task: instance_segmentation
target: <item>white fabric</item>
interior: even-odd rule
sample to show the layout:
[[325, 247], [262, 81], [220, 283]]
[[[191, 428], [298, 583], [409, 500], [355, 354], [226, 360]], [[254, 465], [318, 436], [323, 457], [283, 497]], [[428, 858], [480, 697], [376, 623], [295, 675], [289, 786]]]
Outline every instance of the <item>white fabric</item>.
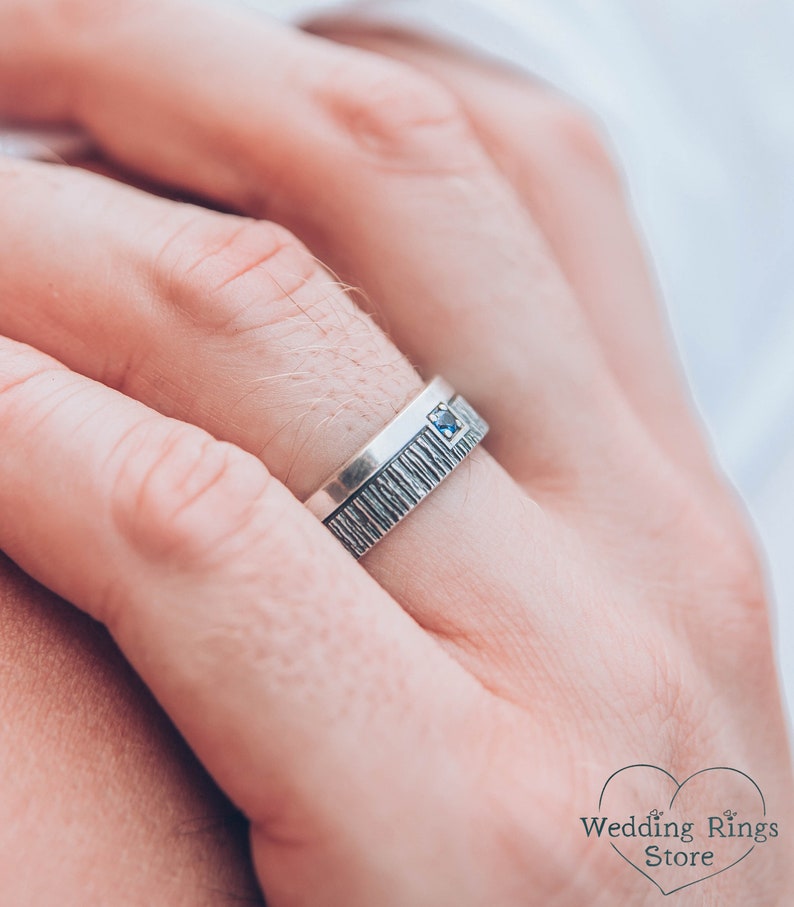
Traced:
[[248, 4], [280, 17], [297, 19], [340, 10], [360, 21], [397, 24], [457, 41], [521, 67], [552, 84], [587, 106], [601, 123], [624, 170], [638, 218], [648, 243], [694, 394], [724, 466], [740, 490], [754, 518], [769, 559], [779, 608], [779, 636], [783, 675], [790, 702], [794, 702], [794, 332], [794, 6], [786, 0], [440, 0], [366, 0], [345, 3], [298, 0], [245, 0]]

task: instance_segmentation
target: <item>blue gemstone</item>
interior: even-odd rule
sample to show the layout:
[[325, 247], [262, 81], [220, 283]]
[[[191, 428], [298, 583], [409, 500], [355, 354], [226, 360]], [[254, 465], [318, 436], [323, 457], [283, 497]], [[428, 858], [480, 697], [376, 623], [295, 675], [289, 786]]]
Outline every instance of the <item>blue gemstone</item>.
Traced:
[[438, 406], [428, 417], [438, 432], [447, 440], [451, 438], [460, 431], [460, 427], [454, 415], [444, 406]]

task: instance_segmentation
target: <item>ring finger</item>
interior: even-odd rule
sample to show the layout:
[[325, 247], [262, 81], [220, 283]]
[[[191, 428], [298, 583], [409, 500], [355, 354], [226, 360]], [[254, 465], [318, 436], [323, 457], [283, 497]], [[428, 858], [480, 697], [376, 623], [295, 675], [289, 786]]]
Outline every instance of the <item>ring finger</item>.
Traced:
[[[5, 303], [0, 313], [0, 332], [50, 353], [71, 368], [123, 391], [165, 414], [191, 422], [259, 456], [277, 478], [302, 499], [375, 435], [422, 386], [411, 366], [303, 247], [281, 228], [161, 200], [86, 173], [39, 164], [0, 163], [1, 211], [15, 211], [14, 238], [0, 257]], [[494, 612], [525, 623], [524, 595], [491, 547], [508, 544], [517, 557], [530, 542], [537, 549], [545, 535], [542, 513], [530, 507], [509, 476], [486, 453], [477, 451], [410, 517], [369, 554], [368, 568], [426, 628], [447, 635], [462, 633], [489, 620], [457, 581], [473, 571], [492, 587]], [[454, 549], [444, 541], [431, 544], [445, 524], [457, 526]], [[432, 591], [438, 575], [447, 577], [449, 596], [442, 603]], [[492, 527], [491, 545], [482, 545], [480, 521]]]

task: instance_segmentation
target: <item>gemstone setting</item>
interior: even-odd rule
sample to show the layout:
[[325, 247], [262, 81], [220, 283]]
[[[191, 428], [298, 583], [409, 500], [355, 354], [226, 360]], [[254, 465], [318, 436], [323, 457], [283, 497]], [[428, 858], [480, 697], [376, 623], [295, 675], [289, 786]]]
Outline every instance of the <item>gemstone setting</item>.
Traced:
[[465, 425], [450, 410], [446, 404], [440, 403], [427, 417], [431, 425], [442, 439], [448, 443], [455, 443], [459, 438], [463, 436]]

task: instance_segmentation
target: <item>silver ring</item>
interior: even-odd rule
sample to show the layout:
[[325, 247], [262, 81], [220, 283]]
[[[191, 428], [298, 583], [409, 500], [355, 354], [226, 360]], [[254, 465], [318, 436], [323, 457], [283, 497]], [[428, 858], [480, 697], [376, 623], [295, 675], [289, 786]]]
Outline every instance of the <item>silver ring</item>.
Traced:
[[488, 425], [460, 395], [442, 378], [436, 377], [363, 449], [346, 463], [304, 502], [354, 557], [359, 558], [409, 513], [460, 464], [487, 434]]

